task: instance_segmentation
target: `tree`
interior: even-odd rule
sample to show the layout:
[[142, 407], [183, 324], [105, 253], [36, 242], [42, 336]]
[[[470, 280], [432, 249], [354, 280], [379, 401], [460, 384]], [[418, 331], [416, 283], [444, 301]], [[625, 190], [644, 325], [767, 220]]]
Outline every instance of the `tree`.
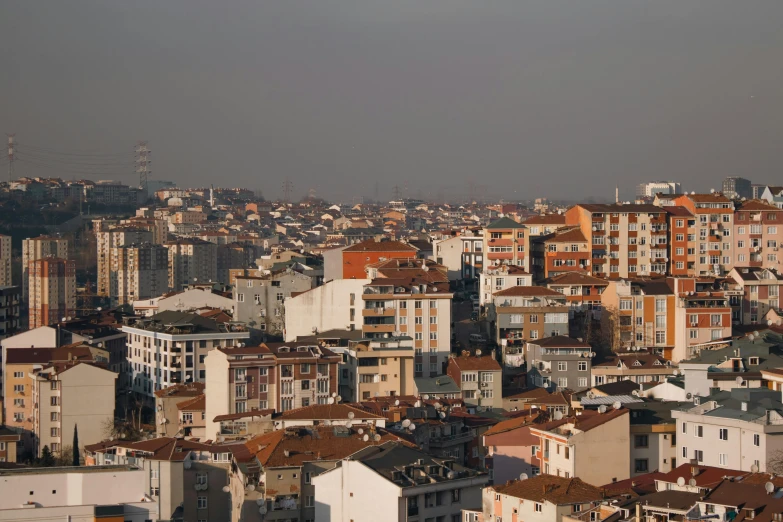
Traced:
[[40, 459], [38, 459], [38, 465], [45, 467], [51, 467], [55, 465], [55, 459], [48, 445], [45, 445], [42, 450]]
[[72, 466], [80, 466], [80, 457], [78, 437], [78, 425], [74, 425], [73, 446], [73, 457]]
[[768, 458], [767, 463], [767, 472], [778, 475], [783, 474], [783, 451], [777, 450], [771, 454]]

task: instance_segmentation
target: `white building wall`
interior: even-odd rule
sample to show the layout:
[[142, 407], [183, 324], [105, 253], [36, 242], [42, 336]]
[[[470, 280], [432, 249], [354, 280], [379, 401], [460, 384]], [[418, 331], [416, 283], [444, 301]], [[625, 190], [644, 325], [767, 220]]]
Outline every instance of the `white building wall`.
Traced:
[[229, 366], [227, 355], [219, 350], [212, 350], [205, 358], [206, 377], [205, 396], [205, 405], [206, 437], [213, 439], [220, 430], [220, 423], [212, 421], [216, 416], [230, 413]]
[[397, 522], [405, 519], [406, 513], [400, 511], [403, 505], [400, 488], [384, 478], [360, 462], [344, 460], [335, 470], [313, 477], [315, 489], [315, 519], [321, 522], [334, 522], [368, 520], [375, 522]]
[[[297, 337], [313, 335], [313, 327], [319, 332], [335, 329], [345, 329], [349, 325], [360, 330], [363, 322], [362, 311], [364, 304], [362, 298], [363, 286], [372, 281], [368, 279], [337, 279], [285, 300], [285, 338], [287, 342], [295, 341]], [[350, 312], [351, 308], [355, 310], [352, 322]], [[354, 294], [354, 303], [351, 307], [351, 294]]]

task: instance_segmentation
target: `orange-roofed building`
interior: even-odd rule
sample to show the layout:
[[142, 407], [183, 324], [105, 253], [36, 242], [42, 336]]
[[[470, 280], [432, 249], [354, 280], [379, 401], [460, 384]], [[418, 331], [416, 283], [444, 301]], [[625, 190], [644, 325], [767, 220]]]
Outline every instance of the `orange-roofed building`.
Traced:
[[417, 249], [409, 244], [398, 241], [380, 241], [368, 240], [350, 246], [342, 250], [342, 279], [363, 279], [367, 277], [365, 270], [367, 265], [373, 264], [392, 259], [416, 259]]

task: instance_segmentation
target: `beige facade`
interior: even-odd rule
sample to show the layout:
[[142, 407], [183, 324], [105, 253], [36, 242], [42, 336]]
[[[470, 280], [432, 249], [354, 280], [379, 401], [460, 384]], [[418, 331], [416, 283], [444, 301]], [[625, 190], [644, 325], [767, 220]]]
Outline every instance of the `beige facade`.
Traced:
[[355, 346], [357, 362], [357, 400], [366, 400], [373, 397], [399, 395], [410, 395], [414, 394], [415, 385], [414, 380], [414, 351], [412, 338], [392, 339], [386, 341], [367, 341], [360, 343]]
[[154, 298], [168, 291], [168, 252], [166, 248], [158, 244], [145, 243], [110, 248], [110, 294], [113, 304], [118, 305], [130, 304], [137, 300]]
[[35, 435], [35, 454], [39, 456], [44, 446], [48, 446], [55, 455], [72, 444], [75, 430], [77, 430], [80, 450], [86, 445], [96, 443], [105, 438], [106, 426], [114, 420], [116, 373], [94, 365], [85, 363], [77, 364], [56, 365], [38, 372], [33, 383], [33, 410], [33, 431]]
[[69, 318], [75, 315], [76, 298], [75, 261], [56, 258], [44, 258], [29, 262], [29, 325], [31, 329], [55, 323], [65, 318]]
[[170, 242], [165, 244], [168, 249], [168, 265], [169, 287], [176, 291], [180, 290], [184, 284], [217, 282], [217, 244], [195, 239], [189, 239]]
[[37, 238], [31, 238], [23, 240], [22, 245], [22, 271], [23, 299], [28, 302], [28, 291], [29, 263], [36, 260], [48, 257], [54, 257], [62, 259], [69, 259], [69, 247], [68, 240], [57, 237], [42, 236]]
[[97, 286], [96, 293], [101, 296], [113, 297], [112, 276], [112, 266], [116, 264], [113, 259], [113, 255], [118, 254], [117, 247], [152, 242], [154, 234], [148, 230], [130, 225], [121, 225], [123, 226], [112, 227], [107, 230], [96, 233], [97, 251]]

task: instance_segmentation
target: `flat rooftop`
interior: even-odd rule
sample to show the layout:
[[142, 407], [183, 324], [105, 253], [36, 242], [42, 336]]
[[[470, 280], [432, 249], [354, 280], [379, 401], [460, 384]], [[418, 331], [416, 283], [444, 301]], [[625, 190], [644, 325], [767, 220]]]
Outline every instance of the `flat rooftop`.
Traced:
[[109, 465], [105, 466], [89, 466], [67, 467], [38, 467], [7, 469], [0, 469], [0, 477], [4, 477], [26, 475], [34, 475], [66, 473], [106, 473], [122, 471], [139, 471], [139, 468], [128, 465]]

